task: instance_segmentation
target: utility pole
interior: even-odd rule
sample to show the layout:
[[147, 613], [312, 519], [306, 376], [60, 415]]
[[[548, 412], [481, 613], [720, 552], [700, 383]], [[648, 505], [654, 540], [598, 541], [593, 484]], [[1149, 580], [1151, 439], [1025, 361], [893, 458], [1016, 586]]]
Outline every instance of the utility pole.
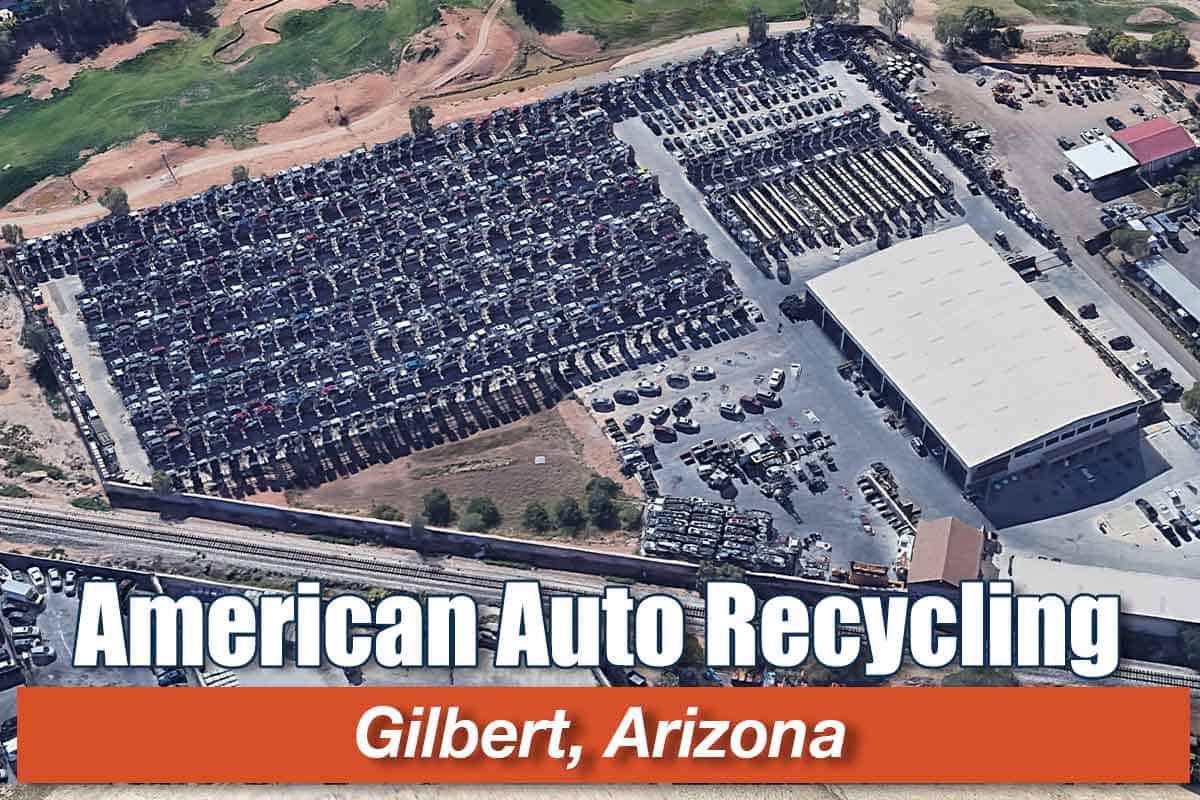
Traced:
[[163, 162], [174, 183], [178, 185], [178, 180], [172, 168], [167, 159], [165, 153], [160, 154], [160, 155]]

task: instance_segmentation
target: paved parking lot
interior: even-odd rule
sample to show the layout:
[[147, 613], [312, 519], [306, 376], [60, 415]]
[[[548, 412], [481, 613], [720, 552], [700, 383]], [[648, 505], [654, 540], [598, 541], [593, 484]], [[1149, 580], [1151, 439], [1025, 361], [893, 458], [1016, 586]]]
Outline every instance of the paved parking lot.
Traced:
[[[792, 496], [798, 519], [790, 519], [779, 503], [762, 495], [753, 485], [734, 482], [723, 498], [739, 506], [773, 512], [777, 529], [785, 535], [819, 532], [832, 549], [829, 553], [831, 565], [845, 567], [853, 560], [890, 565], [896, 559], [897, 537], [875, 514], [854, 484], [857, 477], [875, 461], [883, 461], [895, 475], [903, 493], [922, 506], [924, 518], [952, 515], [976, 525], [985, 521], [932, 459], [918, 457], [908, 444], [908, 436], [883, 424], [885, 413], [838, 376], [836, 366], [844, 360], [832, 341], [811, 323], [784, 323], [782, 335], [768, 324], [750, 336], [599, 383], [585, 391], [585, 398], [610, 394], [620, 388], [632, 388], [638, 380], [648, 379], [663, 387], [662, 397], [642, 397], [634, 405], [618, 405], [615, 414], [595, 414], [599, 422], [610, 416], [620, 422], [631, 413], [646, 415], [658, 403], [669, 405], [684, 395], [694, 403], [689, 415], [701, 426], [696, 434], [681, 433], [674, 443], [656, 443], [656, 452], [663, 467], [655, 472], [663, 494], [721, 499], [722, 494], [709, 488], [693, 467], [683, 464], [678, 455], [706, 439], [725, 441], [750, 430], [765, 434], [775, 429], [787, 436], [819, 428], [836, 442], [831, 451], [839, 469], [827, 472], [828, 490], [816, 495], [801, 485]], [[774, 367], [788, 371], [779, 408], [765, 408], [762, 414], [747, 414], [740, 422], [720, 415], [719, 402], [754, 393]], [[692, 381], [683, 391], [670, 387], [664, 378], [671, 372], [688, 373], [700, 363], [714, 368], [717, 377], [710, 381]], [[863, 533], [859, 518], [865, 512], [873, 521], [874, 537]], [[792, 375], [790, 364], [800, 364], [800, 375]]]

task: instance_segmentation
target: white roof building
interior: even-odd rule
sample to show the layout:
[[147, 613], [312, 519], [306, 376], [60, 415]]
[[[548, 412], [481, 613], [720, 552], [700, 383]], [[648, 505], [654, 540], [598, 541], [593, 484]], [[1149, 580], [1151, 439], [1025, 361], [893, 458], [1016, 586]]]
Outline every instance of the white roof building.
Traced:
[[1141, 400], [969, 225], [962, 225], [943, 232], [906, 241], [815, 278], [808, 283], [809, 293], [912, 409], [916, 411], [967, 471], [1048, 437], [1032, 449], [1062, 444], [1087, 429], [1092, 437], [1118, 410], [1124, 427]]
[[1066, 151], [1065, 157], [1091, 181], [1095, 182], [1107, 177], [1138, 167], [1138, 161], [1126, 150], [1110, 138], [1106, 136], [1094, 143]]
[[1068, 598], [1081, 594], [1105, 595], [1119, 594], [1122, 614], [1179, 622], [1200, 623], [1200, 579], [1169, 576], [1104, 567], [1074, 564], [1026, 556], [1014, 556], [1011, 568], [1011, 576], [1017, 594], [1039, 594], [1056, 593]]

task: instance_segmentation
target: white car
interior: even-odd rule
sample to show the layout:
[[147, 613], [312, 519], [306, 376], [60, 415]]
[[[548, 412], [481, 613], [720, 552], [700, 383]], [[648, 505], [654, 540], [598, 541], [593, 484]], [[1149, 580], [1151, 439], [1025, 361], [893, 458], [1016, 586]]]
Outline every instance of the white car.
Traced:
[[1182, 507], [1183, 503], [1181, 497], [1175, 489], [1171, 488], [1166, 490], [1166, 495], [1176, 507]]
[[776, 368], [772, 370], [767, 382], [769, 388], [773, 391], [777, 391], [781, 389], [784, 384], [786, 377], [784, 370]]
[[49, 568], [47, 572], [49, 587], [52, 591], [62, 591], [62, 580], [59, 572], [57, 568]]
[[699, 380], [710, 380], [716, 377], [716, 373], [712, 368], [705, 365], [698, 365], [692, 369], [692, 378]]
[[26, 571], [31, 583], [38, 589], [44, 592], [47, 586], [45, 577], [40, 569], [35, 566], [31, 566]]
[[73, 570], [68, 570], [65, 574], [63, 582], [63, 587], [64, 593], [68, 596], [74, 596], [76, 592], [76, 585], [77, 573]]
[[1095, 137], [1090, 130], [1084, 130], [1080, 132], [1080, 136], [1084, 141], [1089, 143], [1093, 141]]
[[658, 424], [666, 420], [670, 414], [670, 409], [664, 405], [658, 405], [652, 409], [648, 416], [651, 422], [655, 424]]

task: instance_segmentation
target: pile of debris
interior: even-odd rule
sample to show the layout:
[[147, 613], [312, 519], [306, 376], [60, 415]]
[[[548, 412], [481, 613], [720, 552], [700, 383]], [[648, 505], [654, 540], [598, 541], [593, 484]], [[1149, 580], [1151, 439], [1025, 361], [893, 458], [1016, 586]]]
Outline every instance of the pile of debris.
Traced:
[[773, 517], [769, 512], [751, 509], [741, 510], [732, 505], [708, 501], [700, 498], [661, 497], [650, 501], [646, 508], [641, 548], [642, 555], [653, 557], [680, 558], [691, 561], [710, 561], [733, 564], [745, 569], [792, 574], [801, 545], [797, 538], [780, 536], [775, 529]]

